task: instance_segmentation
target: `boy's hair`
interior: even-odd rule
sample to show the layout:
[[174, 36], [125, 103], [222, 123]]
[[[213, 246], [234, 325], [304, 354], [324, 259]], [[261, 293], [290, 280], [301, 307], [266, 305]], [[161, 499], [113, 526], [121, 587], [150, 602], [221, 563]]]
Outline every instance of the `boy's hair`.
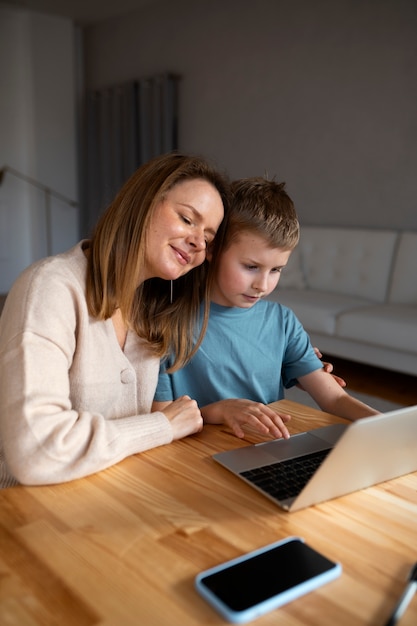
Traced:
[[232, 190], [232, 198], [224, 244], [225, 249], [243, 232], [253, 232], [265, 238], [271, 248], [280, 248], [284, 250], [293, 250], [299, 242], [299, 223], [293, 202], [284, 189], [285, 183], [280, 183], [261, 177], [252, 177], [234, 181], [231, 186]]

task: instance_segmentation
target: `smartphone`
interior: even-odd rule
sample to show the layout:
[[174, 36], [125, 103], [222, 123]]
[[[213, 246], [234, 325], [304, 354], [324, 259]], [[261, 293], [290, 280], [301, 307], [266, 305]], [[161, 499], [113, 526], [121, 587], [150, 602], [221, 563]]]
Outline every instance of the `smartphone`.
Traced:
[[232, 623], [243, 623], [256, 618], [297, 598], [340, 576], [342, 569], [340, 564], [331, 560], [308, 545], [299, 537], [289, 537], [199, 573], [195, 580], [195, 589], [225, 618]]

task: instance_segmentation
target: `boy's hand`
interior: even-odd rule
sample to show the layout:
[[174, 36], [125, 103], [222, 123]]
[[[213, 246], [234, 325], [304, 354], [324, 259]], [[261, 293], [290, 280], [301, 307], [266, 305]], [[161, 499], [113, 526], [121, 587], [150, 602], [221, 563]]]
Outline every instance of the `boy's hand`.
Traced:
[[245, 433], [241, 426], [245, 425], [262, 434], [271, 436], [273, 438], [290, 438], [290, 433], [285, 425], [292, 417], [287, 414], [278, 414], [266, 405], [246, 399], [227, 399], [213, 403], [202, 408], [201, 411], [205, 423], [216, 424], [225, 424], [229, 426], [237, 437], [244, 438]]

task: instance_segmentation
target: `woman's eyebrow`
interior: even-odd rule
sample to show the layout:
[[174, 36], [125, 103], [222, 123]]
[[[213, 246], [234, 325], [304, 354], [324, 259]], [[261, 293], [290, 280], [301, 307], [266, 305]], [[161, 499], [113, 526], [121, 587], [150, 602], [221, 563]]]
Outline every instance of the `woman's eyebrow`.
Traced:
[[[180, 202], [179, 204], [189, 209], [199, 221], [203, 220], [201, 213], [192, 205], [185, 202]], [[211, 227], [207, 227], [206, 229], [205, 227], [205, 232], [207, 232], [213, 235], [213, 237], [215, 236], [217, 231]]]

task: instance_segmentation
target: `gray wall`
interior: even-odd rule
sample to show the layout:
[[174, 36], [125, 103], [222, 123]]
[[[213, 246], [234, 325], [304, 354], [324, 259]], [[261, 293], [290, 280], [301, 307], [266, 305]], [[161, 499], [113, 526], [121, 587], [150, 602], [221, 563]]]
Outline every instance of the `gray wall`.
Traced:
[[411, 0], [164, 0], [121, 19], [101, 22], [86, 29], [86, 78], [88, 87], [99, 87], [168, 70], [182, 74], [181, 92], [180, 145], [183, 150], [201, 153], [213, 158], [234, 177], [267, 174], [286, 181], [289, 192], [295, 200], [302, 223], [353, 225], [387, 228], [417, 229], [416, 173], [417, 169], [417, 1]]
[[[19, 9], [0, 2], [0, 167], [8, 166], [72, 200], [77, 201], [77, 144], [74, 27], [70, 20]], [[0, 187], [0, 293], [8, 291], [18, 274], [29, 264], [47, 254], [46, 196], [43, 191], [7, 172]], [[59, 199], [50, 197], [52, 253], [62, 252], [78, 241], [78, 210]]]

